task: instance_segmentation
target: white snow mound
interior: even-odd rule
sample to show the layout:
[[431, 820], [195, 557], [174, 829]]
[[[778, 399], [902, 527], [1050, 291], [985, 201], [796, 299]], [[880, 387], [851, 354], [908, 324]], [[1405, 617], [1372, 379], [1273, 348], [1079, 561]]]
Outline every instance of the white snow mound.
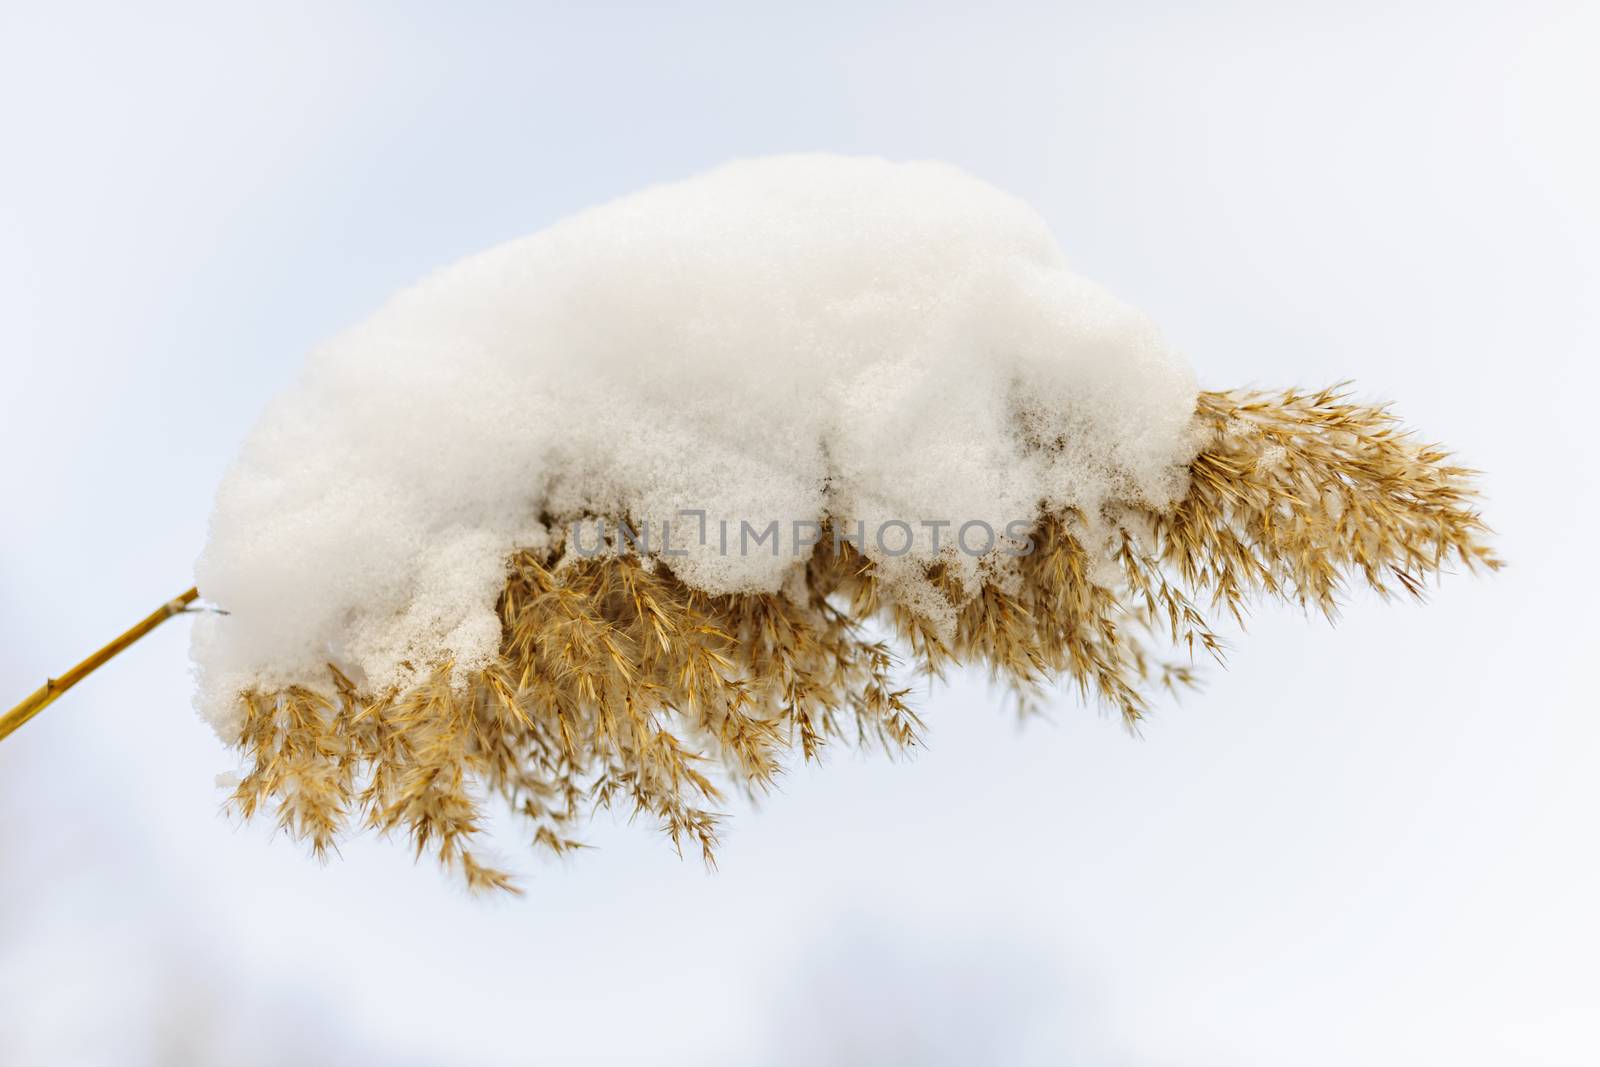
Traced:
[[[221, 486], [196, 581], [203, 595], [228, 613], [199, 618], [194, 639], [201, 713], [228, 739], [239, 730], [241, 690], [325, 682], [328, 662], [380, 690], [448, 656], [463, 673], [493, 658], [501, 636], [494, 605], [513, 549], [547, 545], [580, 516], [630, 517], [660, 553], [662, 521], [672, 526], [673, 571], [706, 591], [779, 591], [808, 555], [809, 523], [827, 517], [846, 534], [864, 529], [863, 547], [912, 605], [935, 615], [941, 608], [916, 583], [939, 535], [944, 558], [970, 576], [1004, 568], [1000, 547], [983, 556], [950, 548], [959, 527], [976, 521], [999, 534], [1045, 507], [1076, 506], [1090, 513], [1110, 499], [1166, 504], [1183, 491], [1196, 389], [1192, 373], [1144, 316], [1069, 270], [1044, 221], [1022, 202], [948, 165], [806, 154], [741, 162], [624, 198], [454, 264], [392, 298], [376, 315], [314, 351], [297, 383], [267, 409]], [[758, 534], [776, 520], [778, 538], [740, 544], [741, 522]], [[983, 548], [982, 527], [971, 527], [966, 546]]]

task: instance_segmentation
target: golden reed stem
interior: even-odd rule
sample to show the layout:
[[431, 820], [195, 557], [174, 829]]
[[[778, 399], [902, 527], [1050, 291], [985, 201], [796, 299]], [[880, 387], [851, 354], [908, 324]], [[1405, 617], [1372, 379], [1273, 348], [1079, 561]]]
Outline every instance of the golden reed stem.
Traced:
[[5, 738], [37, 714], [61, 695], [106, 662], [170, 617], [184, 612], [185, 608], [198, 597], [197, 588], [190, 588], [142, 620], [58, 678], [48, 678], [45, 684], [0, 718], [0, 741]]

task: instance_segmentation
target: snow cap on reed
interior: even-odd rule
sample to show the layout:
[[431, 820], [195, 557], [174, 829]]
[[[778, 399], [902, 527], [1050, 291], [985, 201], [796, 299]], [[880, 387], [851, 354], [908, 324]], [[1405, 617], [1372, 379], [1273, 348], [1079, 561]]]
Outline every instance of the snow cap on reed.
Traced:
[[[807, 522], [866, 532], [860, 552], [877, 567], [884, 595], [930, 617], [953, 611], [949, 594], [1003, 564], [1003, 545], [987, 553], [950, 550], [955, 528], [976, 521], [1002, 535], [1010, 523], [1068, 509], [1092, 517], [1110, 499], [1165, 508], [1184, 494], [1195, 442], [1195, 378], [1145, 317], [1070, 270], [1044, 221], [1022, 202], [948, 165], [807, 154], [742, 162], [638, 193], [459, 262], [396, 296], [374, 316], [313, 352], [298, 382], [262, 416], [220, 490], [197, 580], [206, 597], [229, 613], [200, 619], [195, 638], [202, 713], [230, 739], [241, 727], [239, 694], [321, 682], [332, 663], [368, 692], [403, 687], [448, 661], [459, 674], [490, 663], [500, 650], [503, 623], [495, 608], [516, 550], [570, 546], [572, 523], [624, 520], [649, 529], [648, 550], [690, 587], [710, 593], [779, 592], [805, 567]], [[923, 579], [938, 535], [947, 572], [937, 593]], [[776, 522], [776, 542], [739, 543], [742, 522], [761, 533]], [[915, 544], [905, 553], [899, 525], [881, 544], [874, 535], [886, 523], [905, 523]]]

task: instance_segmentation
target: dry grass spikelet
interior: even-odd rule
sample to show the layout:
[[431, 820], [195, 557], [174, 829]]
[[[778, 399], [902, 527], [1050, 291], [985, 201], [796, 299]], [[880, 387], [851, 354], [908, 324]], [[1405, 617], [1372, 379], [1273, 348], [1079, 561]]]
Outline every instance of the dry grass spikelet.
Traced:
[[897, 651], [916, 675], [938, 677], [950, 666], [981, 665], [1023, 694], [1062, 679], [1137, 724], [1152, 688], [1191, 685], [1196, 652], [1220, 657], [1222, 647], [1201, 606], [1239, 616], [1261, 594], [1317, 608], [1331, 617], [1348, 582], [1421, 596], [1426, 578], [1451, 564], [1497, 569], [1466, 470], [1402, 432], [1389, 412], [1326, 389], [1317, 393], [1203, 392], [1195, 413], [1206, 442], [1191, 464], [1188, 494], [1171, 510], [1121, 503], [1101, 515], [1042, 514], [1013, 574], [965, 591], [934, 562], [926, 575], [956, 609], [954, 626], [938, 626], [884, 595], [870, 561], [824, 535], [795, 595], [710, 595], [686, 585], [658, 561], [626, 556], [579, 558], [523, 550], [510, 559], [499, 605], [503, 636], [498, 661], [458, 683], [445, 662], [405, 691], [364, 693], [333, 665], [323, 686], [244, 694], [245, 724], [239, 744], [250, 766], [231, 799], [245, 817], [271, 809], [279, 826], [323, 856], [352, 824], [407, 836], [418, 854], [431, 853], [477, 889], [515, 889], [510, 877], [474, 852], [491, 793], [529, 820], [534, 845], [559, 854], [581, 847], [575, 833], [595, 809], [619, 808], [657, 822], [678, 850], [697, 850], [709, 865], [717, 845], [719, 781], [758, 791], [769, 787], [793, 752], [811, 761], [833, 740], [900, 751], [916, 745], [921, 724], [897, 678]]

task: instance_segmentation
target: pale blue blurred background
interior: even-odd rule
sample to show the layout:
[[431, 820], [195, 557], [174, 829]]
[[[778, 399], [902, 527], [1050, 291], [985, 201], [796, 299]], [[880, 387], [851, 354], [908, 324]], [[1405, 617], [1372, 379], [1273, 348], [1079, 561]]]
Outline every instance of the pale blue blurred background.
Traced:
[[8, 704], [189, 584], [217, 480], [247, 427], [311, 347], [432, 267], [618, 194], [740, 156], [808, 148], [949, 160], [1023, 196], [1048, 216], [1076, 265], [1154, 315], [1211, 386], [1322, 384], [1348, 377], [1481, 469], [1510, 570], [1491, 580], [1448, 579], [1427, 608], [1357, 598], [1339, 630], [1282, 610], [1262, 611], [1201, 695], [1161, 706], [1141, 741], [1069, 699], [1022, 731], [975, 678], [924, 698], [931, 748], [909, 765], [839, 753], [734, 821], [718, 875], [677, 859], [650, 829], [598, 825], [592, 853], [548, 864], [505, 841], [530, 890], [522, 901], [475, 900], [397, 846], [359, 839], [321, 868], [296, 844], [223, 818], [214, 775], [235, 765], [189, 708], [186, 620], [172, 622], [0, 746], [0, 1064], [662, 1064], [1573, 1065], [1598, 1063], [1595, 632], [1597, 199], [1595, 5], [1534, 4], [902, 5], [50, 5], [11, 2], [0, 13], [0, 354], [5, 368], [0, 443], [0, 703]]

